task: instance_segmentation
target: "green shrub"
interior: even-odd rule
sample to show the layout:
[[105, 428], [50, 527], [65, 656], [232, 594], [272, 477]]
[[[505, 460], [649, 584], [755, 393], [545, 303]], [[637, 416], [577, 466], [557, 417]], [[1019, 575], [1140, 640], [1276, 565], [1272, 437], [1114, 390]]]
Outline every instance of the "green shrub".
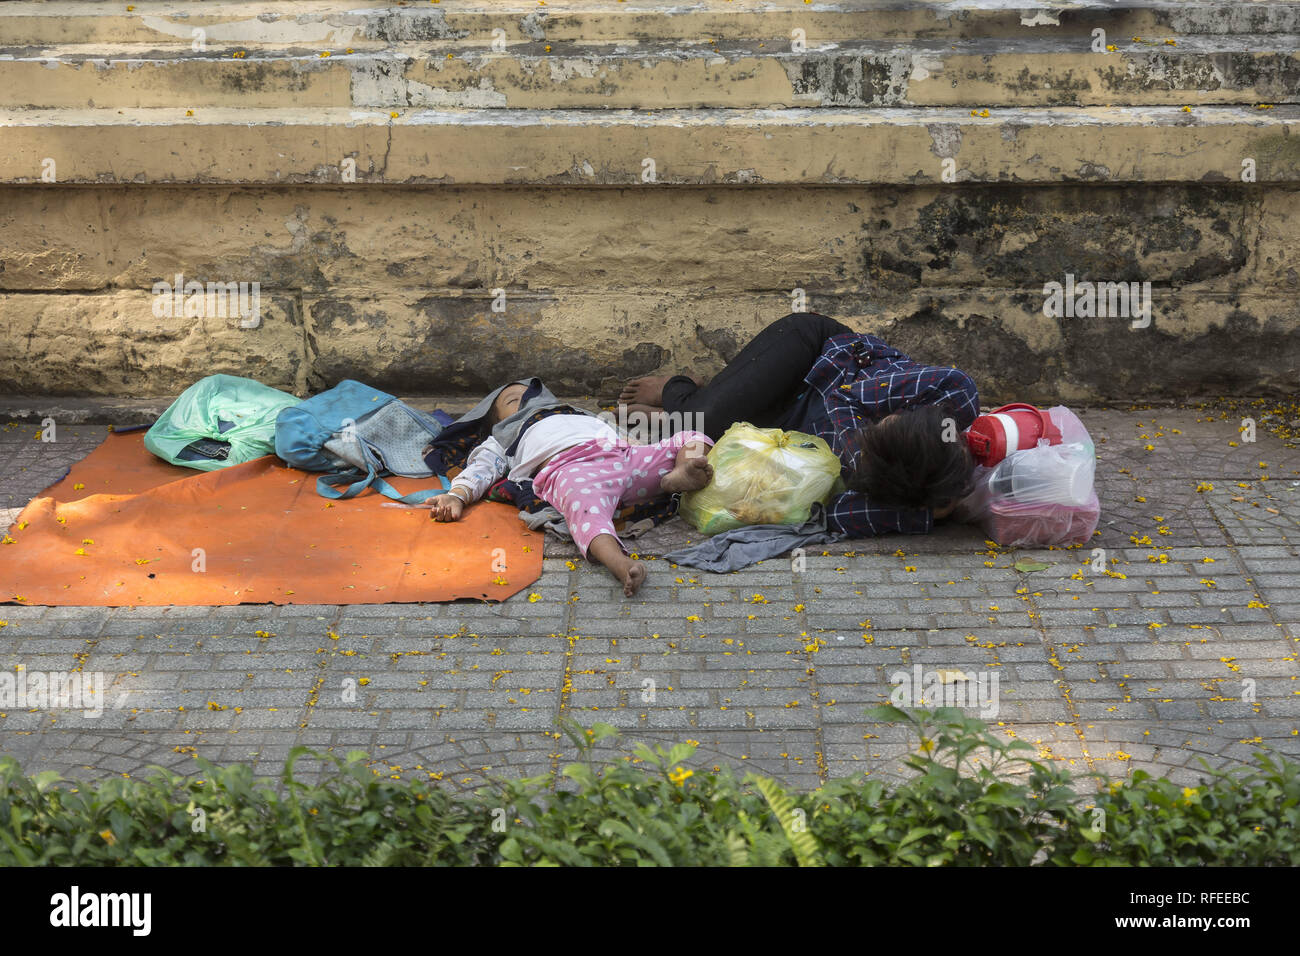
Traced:
[[1104, 833], [1086, 825], [1058, 840], [1053, 848], [1053, 861], [1065, 865], [1216, 865], [1233, 866], [1300, 865], [1300, 765], [1257, 752], [1254, 767], [1208, 773], [1209, 780], [1194, 788], [1186, 788], [1139, 770], [1124, 784], [1113, 783], [1095, 799], [1097, 809], [1103, 811]]
[[990, 733], [983, 721], [966, 718], [957, 710], [917, 711], [910, 715], [890, 706], [871, 711], [876, 720], [909, 721], [919, 736], [919, 748], [904, 762], [917, 774], [890, 791], [879, 781], [833, 781], [809, 797], [816, 799], [811, 826], [832, 865], [1029, 865], [1066, 830], [1079, 826], [1084, 817], [1067, 771], [1022, 756], [1030, 745], [1018, 740], [1007, 742]]
[[92, 787], [57, 788], [58, 774], [48, 772], [25, 778], [11, 758], [0, 759], [0, 865], [264, 865], [388, 863], [425, 865], [491, 863], [493, 859], [488, 840], [471, 838], [482, 829], [467, 806], [423, 782], [408, 783], [374, 776], [363, 764], [364, 753], [350, 753], [345, 760], [324, 755], [334, 771], [325, 784], [311, 787], [293, 778], [294, 764], [307, 750], [296, 747], [285, 766], [282, 794], [270, 781], [254, 781], [250, 767], [242, 763], [220, 768], [198, 758], [202, 779], [186, 778], [156, 767], [152, 776], [138, 780], [108, 779]]
[[[62, 785], [53, 772], [26, 777], [11, 758], [0, 759], [0, 865], [1295, 865], [1300, 862], [1300, 766], [1260, 753], [1254, 766], [1223, 773], [1209, 770], [1198, 788], [1184, 788], [1139, 771], [1128, 782], [1104, 784], [1085, 797], [1076, 788], [1089, 780], [1027, 757], [1028, 744], [997, 738], [983, 723], [950, 709], [907, 713], [888, 707], [871, 712], [873, 719], [909, 722], [920, 741], [907, 763], [914, 775], [892, 787], [871, 779], [836, 780], [808, 794], [787, 794], [769, 778], [687, 770], [694, 746], [636, 747], [631, 758], [597, 761], [596, 746], [618, 734], [610, 725], [564, 726], [579, 758], [555, 775], [490, 782], [473, 795], [455, 796], [425, 781], [405, 782], [375, 775], [356, 751], [342, 758], [295, 748], [279, 781], [255, 781], [247, 765], [218, 767], [199, 759], [200, 780], [157, 769], [144, 780], [110, 779], [90, 787]], [[312, 786], [295, 778], [295, 762], [306, 753], [325, 761], [324, 780]]]

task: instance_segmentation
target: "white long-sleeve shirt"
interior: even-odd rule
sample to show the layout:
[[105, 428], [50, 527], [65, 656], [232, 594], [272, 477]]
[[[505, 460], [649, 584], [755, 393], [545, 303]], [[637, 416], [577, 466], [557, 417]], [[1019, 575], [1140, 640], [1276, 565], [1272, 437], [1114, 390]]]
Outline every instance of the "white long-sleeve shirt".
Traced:
[[451, 481], [451, 490], [461, 489], [468, 501], [478, 501], [503, 476], [513, 482], [532, 477], [552, 456], [591, 439], [607, 440], [612, 443], [618, 440], [618, 432], [603, 419], [585, 415], [560, 414], [544, 418], [527, 428], [520, 439], [514, 457], [508, 457], [502, 445], [491, 437], [474, 448], [468, 457], [466, 467]]

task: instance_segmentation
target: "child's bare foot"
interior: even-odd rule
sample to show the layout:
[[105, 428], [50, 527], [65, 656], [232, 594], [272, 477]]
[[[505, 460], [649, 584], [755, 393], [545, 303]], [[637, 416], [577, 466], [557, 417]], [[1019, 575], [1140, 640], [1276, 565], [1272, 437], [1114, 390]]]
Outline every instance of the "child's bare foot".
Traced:
[[660, 489], [666, 493], [674, 493], [695, 491], [704, 488], [713, 477], [713, 469], [704, 456], [681, 458], [672, 470], [660, 480]]
[[638, 561], [631, 561], [620, 576], [623, 583], [625, 597], [634, 596], [646, 578], [646, 571], [644, 565]]
[[588, 556], [601, 562], [623, 586], [625, 598], [633, 596], [645, 580], [647, 575], [644, 565], [631, 559], [623, 550], [617, 539], [609, 534], [599, 534], [589, 545]]

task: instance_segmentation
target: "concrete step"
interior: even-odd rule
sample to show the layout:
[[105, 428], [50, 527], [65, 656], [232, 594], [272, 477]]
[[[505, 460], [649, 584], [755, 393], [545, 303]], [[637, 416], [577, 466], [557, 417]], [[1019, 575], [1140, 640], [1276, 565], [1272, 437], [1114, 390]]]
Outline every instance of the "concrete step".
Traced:
[[367, 5], [337, 0], [283, 0], [267, 3], [138, 0], [135, 4], [58, 1], [0, 3], [0, 46], [49, 47], [72, 43], [154, 44], [176, 40], [190, 42], [198, 28], [207, 43], [251, 46], [374, 49], [401, 42], [452, 42], [487, 48], [497, 29], [506, 43], [637, 44], [669, 40], [692, 44], [743, 38], [788, 43], [793, 30], [802, 30], [811, 44], [855, 38], [943, 38], [1020, 36], [1031, 30], [1087, 38], [1098, 27], [1114, 38], [1138, 36], [1157, 38], [1210, 34], [1300, 33], [1300, 3], [1277, 0], [1226, 3], [1209, 0], [1003, 0], [824, 0], [690, 0], [666, 5], [658, 0], [495, 0]]
[[43, 50], [0, 49], [0, 108], [278, 107], [290, 100], [297, 107], [580, 109], [605, 108], [719, 108], [963, 106], [996, 107], [1256, 104], [1300, 102], [1300, 44], [1294, 36], [1277, 34], [1195, 36], [1176, 40], [1118, 39], [1113, 52], [1093, 53], [1085, 40], [1040, 33], [1017, 38], [830, 43], [796, 52], [786, 46], [756, 42], [688, 46], [659, 42], [622, 50], [597, 50], [572, 44], [521, 43], [504, 53], [442, 45], [399, 45], [380, 51], [338, 51], [325, 58], [318, 50], [209, 47], [78, 44]]
[[0, 157], [0, 183], [197, 184], [373, 183], [640, 186], [719, 184], [940, 184], [948, 182], [1237, 182], [1248, 159], [1258, 183], [1300, 181], [1300, 107], [1100, 107], [970, 110], [952, 108], [608, 111], [554, 110], [363, 110], [332, 108], [0, 110], [5, 148]]

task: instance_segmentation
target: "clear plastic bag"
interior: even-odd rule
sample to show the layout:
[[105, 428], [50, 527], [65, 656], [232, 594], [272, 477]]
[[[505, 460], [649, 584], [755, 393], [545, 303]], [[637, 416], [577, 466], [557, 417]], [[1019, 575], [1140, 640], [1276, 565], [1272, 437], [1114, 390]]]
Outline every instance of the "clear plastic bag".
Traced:
[[301, 403], [296, 397], [247, 378], [217, 374], [203, 378], [185, 390], [145, 434], [144, 443], [148, 450], [170, 463], [207, 471], [239, 464], [275, 452], [274, 442], [276, 417], [283, 408]]
[[808, 519], [814, 502], [827, 503], [840, 486], [840, 461], [824, 440], [801, 432], [759, 428], [743, 422], [732, 425], [713, 447], [707, 457], [714, 470], [714, 477], [706, 488], [683, 496], [679, 513], [707, 536], [748, 525], [769, 524], [799, 525]]
[[979, 524], [987, 536], [1000, 545], [1029, 547], [1085, 543], [1091, 536], [1099, 520], [1099, 505], [1094, 489], [1095, 447], [1085, 427], [1074, 413], [1060, 405], [1047, 411], [1061, 433], [1062, 443], [1052, 446], [1041, 440], [1038, 447], [1013, 452], [992, 468], [976, 467], [972, 492], [959, 503], [953, 514], [959, 520]]
[[1056, 445], [1041, 445], [1035, 448], [1013, 452], [994, 467], [988, 479], [990, 491], [995, 497], [1023, 504], [1084, 505], [1092, 494], [1096, 456], [1091, 447], [1078, 443]]

